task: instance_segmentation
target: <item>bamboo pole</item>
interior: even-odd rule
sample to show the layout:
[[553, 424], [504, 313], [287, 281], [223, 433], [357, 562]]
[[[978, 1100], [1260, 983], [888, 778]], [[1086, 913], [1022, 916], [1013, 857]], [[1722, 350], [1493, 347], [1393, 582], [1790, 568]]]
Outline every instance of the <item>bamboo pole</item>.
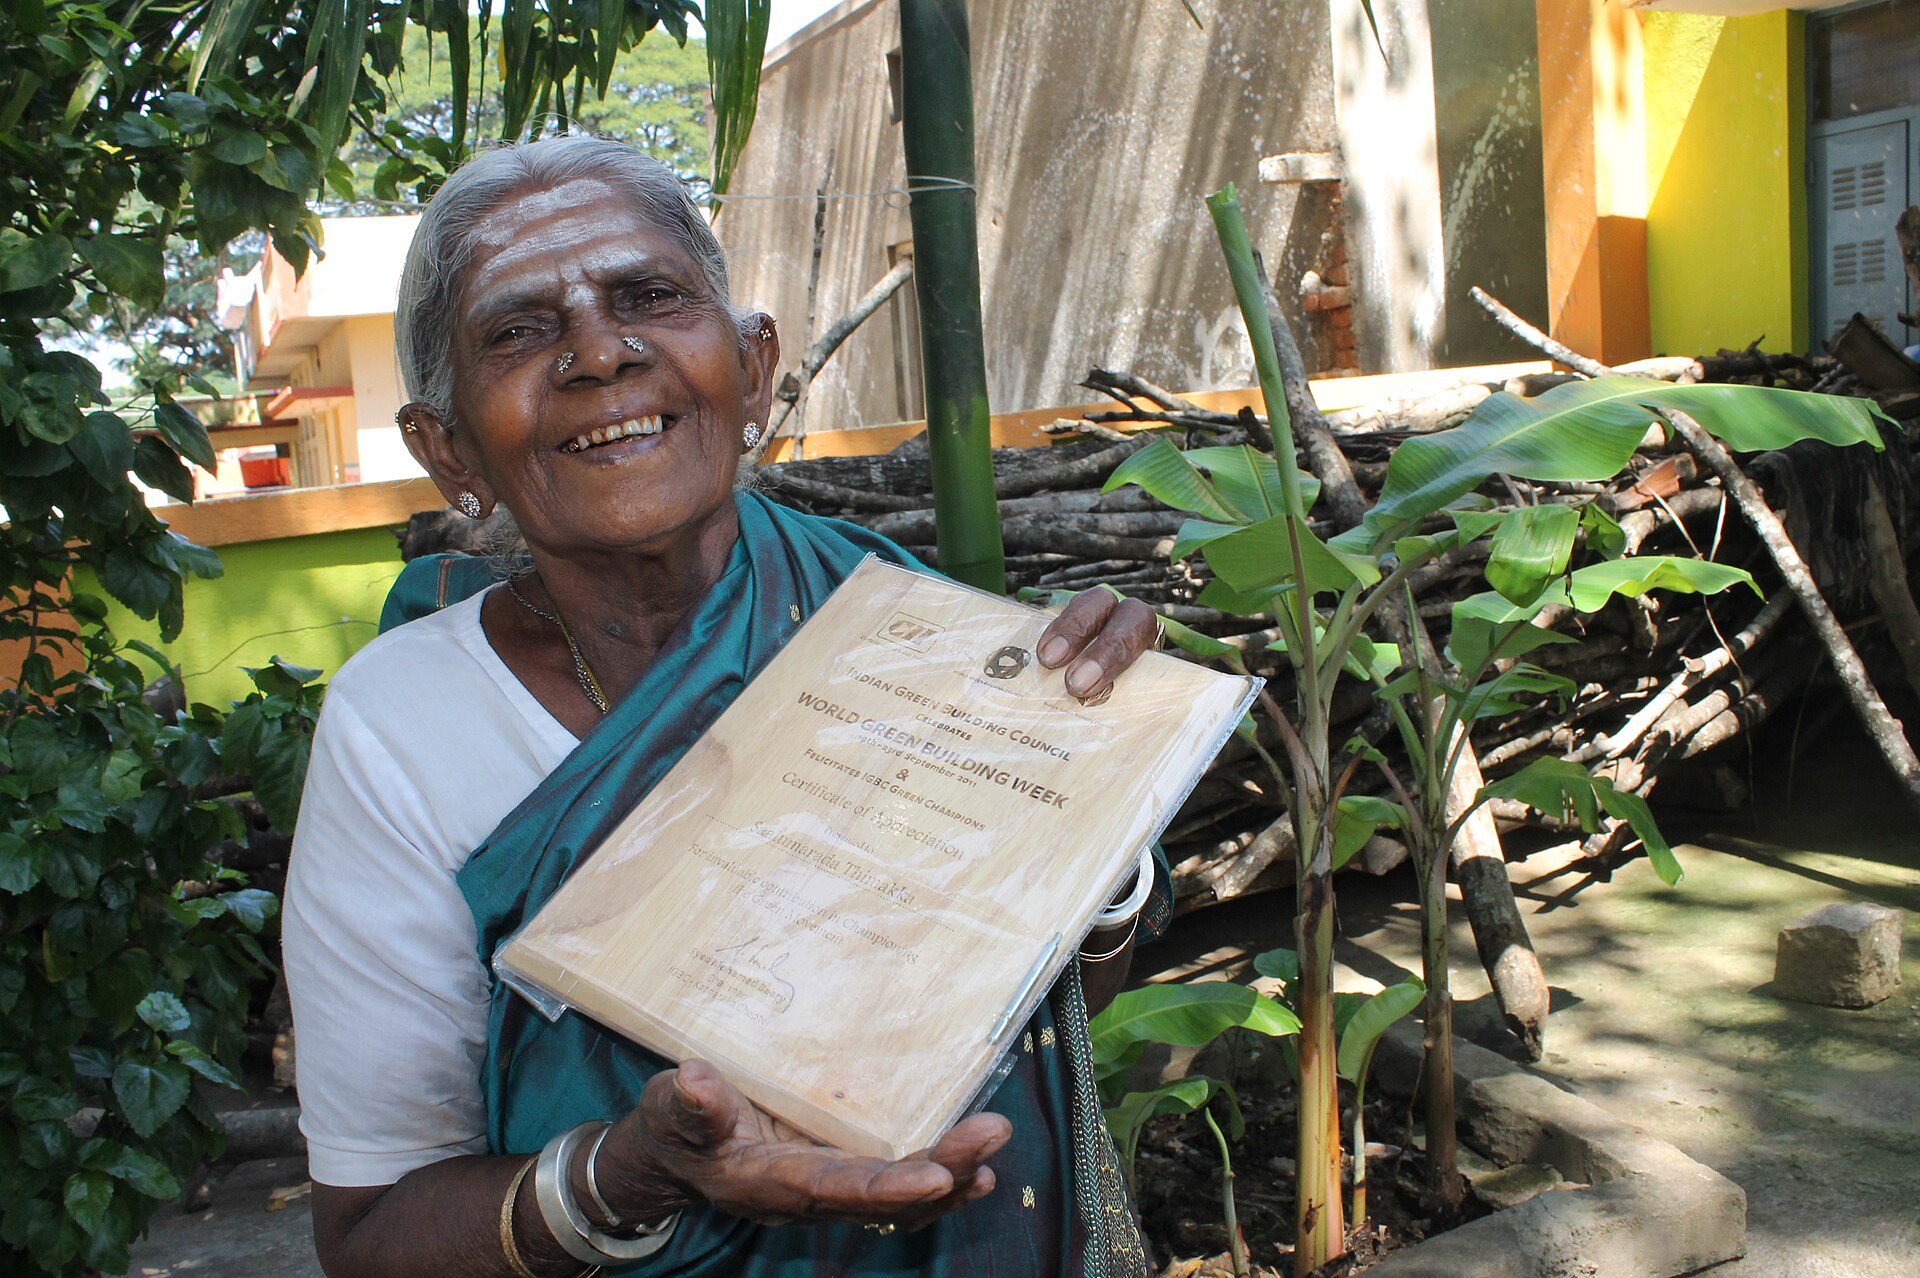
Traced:
[[919, 305], [927, 429], [932, 468], [940, 569], [948, 576], [993, 593], [1005, 593], [1005, 562], [994, 492], [979, 279], [969, 37], [966, 0], [901, 0], [902, 125], [915, 251], [915, 284]]

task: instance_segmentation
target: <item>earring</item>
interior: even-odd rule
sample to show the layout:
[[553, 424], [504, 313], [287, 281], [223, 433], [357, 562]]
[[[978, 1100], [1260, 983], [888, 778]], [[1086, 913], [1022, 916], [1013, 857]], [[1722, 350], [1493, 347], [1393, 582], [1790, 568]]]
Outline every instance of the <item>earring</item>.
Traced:
[[453, 504], [458, 511], [469, 518], [477, 520], [482, 518], [485, 513], [479, 498], [469, 490], [462, 490], [456, 497]]
[[623, 345], [638, 354], [644, 354], [647, 348], [640, 339], [630, 336], [625, 336], [620, 339]]
[[556, 373], [565, 374], [575, 361], [575, 353], [570, 351], [562, 355], [556, 363]]
[[753, 449], [759, 442], [763, 433], [763, 429], [757, 421], [750, 421], [745, 424], [742, 434], [746, 449]]
[[407, 406], [395, 411], [394, 418], [395, 424], [406, 434], [414, 434], [418, 432], [418, 426], [412, 419]]

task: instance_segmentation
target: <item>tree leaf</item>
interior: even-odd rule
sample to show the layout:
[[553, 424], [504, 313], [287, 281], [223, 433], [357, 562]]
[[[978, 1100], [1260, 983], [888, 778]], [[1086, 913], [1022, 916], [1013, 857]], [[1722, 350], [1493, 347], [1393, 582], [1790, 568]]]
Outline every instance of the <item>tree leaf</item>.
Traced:
[[165, 1165], [151, 1155], [123, 1146], [114, 1146], [110, 1147], [94, 1160], [100, 1163], [97, 1169], [127, 1184], [140, 1194], [164, 1201], [173, 1199], [181, 1193], [179, 1181]]
[[231, 1088], [240, 1088], [240, 1083], [232, 1072], [210, 1055], [196, 1045], [185, 1040], [175, 1040], [167, 1045], [166, 1051], [200, 1076], [219, 1085]]
[[295, 829], [311, 748], [311, 739], [303, 732], [280, 728], [263, 733], [253, 754], [251, 765], [254, 793], [272, 824], [282, 831]]
[[0, 229], [0, 293], [18, 292], [39, 287], [58, 278], [67, 267], [72, 255], [72, 245], [65, 237], [55, 234], [29, 235], [11, 227]]
[[[1581, 612], [1595, 612], [1616, 594], [1636, 599], [1655, 589], [1711, 595], [1742, 584], [1760, 595], [1760, 589], [1748, 571], [1708, 560], [1674, 556], [1637, 556], [1585, 565], [1550, 586], [1530, 602], [1518, 605], [1493, 592], [1476, 594], [1458, 602], [1452, 611], [1456, 629], [1449, 646], [1458, 652], [1460, 648], [1459, 626], [1464, 622], [1486, 622], [1497, 626], [1529, 619], [1550, 604], [1563, 604]], [[1502, 656], [1518, 655], [1512, 650], [1502, 648]]]
[[753, 125], [770, 18], [770, 0], [708, 0], [703, 9], [713, 106], [712, 185], [714, 193], [724, 195]]
[[216, 458], [205, 428], [196, 417], [168, 399], [156, 405], [154, 416], [160, 435], [180, 456], [210, 472], [216, 468]]
[[122, 1060], [115, 1071], [112, 1083], [114, 1093], [123, 1114], [136, 1133], [143, 1137], [150, 1137], [185, 1104], [191, 1088], [188, 1070], [171, 1060], [148, 1065], [134, 1059]]
[[76, 241], [78, 253], [92, 268], [97, 279], [114, 293], [124, 296], [138, 306], [153, 309], [162, 307], [165, 295], [164, 260], [160, 246], [144, 238], [115, 234], [102, 234]]
[[1606, 559], [1617, 559], [1626, 552], [1626, 534], [1618, 521], [1596, 502], [1588, 502], [1580, 507], [1580, 526], [1585, 535], [1585, 548]]
[[79, 1111], [81, 1105], [79, 1097], [73, 1092], [49, 1079], [36, 1075], [29, 1075], [18, 1084], [8, 1104], [9, 1116], [17, 1122], [63, 1122]]
[[[1133, 483], [1165, 505], [1197, 515], [1218, 525], [1238, 529], [1256, 521], [1261, 516], [1250, 516], [1228, 503], [1208, 477], [1202, 474], [1183, 453], [1165, 438], [1156, 436], [1143, 448], [1123, 460], [1101, 488], [1104, 494]], [[1175, 559], [1192, 550], [1190, 545], [1185, 552], [1176, 549]]]
[[279, 910], [279, 902], [273, 893], [260, 889], [244, 889], [220, 894], [219, 899], [226, 904], [228, 913], [240, 922], [249, 932], [258, 933]]
[[1366, 997], [1340, 1032], [1337, 1053], [1337, 1073], [1348, 1081], [1359, 1082], [1366, 1070], [1379, 1039], [1389, 1028], [1419, 1005], [1427, 992], [1424, 983], [1415, 976]]
[[1183, 1046], [1204, 1046], [1229, 1028], [1242, 1027], [1273, 1037], [1298, 1033], [1298, 1018], [1282, 1005], [1246, 986], [1225, 982], [1209, 982], [1192, 985], [1152, 985], [1122, 993], [1088, 1025], [1096, 1065], [1121, 1059], [1137, 1044], [1152, 1042]]
[[87, 414], [67, 445], [96, 484], [109, 491], [124, 491], [128, 486], [127, 474], [135, 462], [135, 446], [131, 433], [123, 421], [115, 414], [97, 411]]
[[1874, 419], [1886, 420], [1871, 401], [1749, 386], [1674, 386], [1633, 377], [1611, 376], [1560, 385], [1530, 399], [1501, 391], [1487, 398], [1462, 426], [1405, 441], [1394, 451], [1380, 498], [1360, 526], [1336, 539], [1346, 549], [1364, 550], [1391, 543], [1425, 518], [1499, 473], [1549, 481], [1603, 481], [1620, 474], [1662, 409], [1679, 409], [1696, 417], [1703, 427], [1740, 451], [1777, 448], [1810, 437], [1841, 446], [1862, 442], [1881, 446]]
[[133, 450], [132, 471], [142, 483], [184, 503], [191, 503], [195, 497], [194, 481], [190, 472], [171, 448], [157, 436], [149, 435], [136, 440]]
[[71, 1175], [66, 1182], [63, 1198], [66, 1211], [84, 1232], [92, 1234], [100, 1230], [112, 1200], [114, 1191], [112, 1180], [103, 1173], [92, 1171], [78, 1171]]
[[1646, 846], [1649, 859], [1662, 879], [1670, 885], [1676, 885], [1684, 874], [1643, 799], [1616, 789], [1608, 778], [1590, 774], [1583, 766], [1570, 760], [1549, 757], [1536, 760], [1511, 776], [1481, 788], [1477, 799], [1511, 798], [1559, 820], [1575, 820], [1588, 834], [1598, 831], [1600, 811], [1626, 822]]
[[1348, 795], [1341, 798], [1336, 805], [1334, 843], [1330, 868], [1338, 870], [1361, 850], [1382, 824], [1397, 828], [1405, 826], [1406, 812], [1399, 803], [1372, 796]]
[[[1184, 454], [1185, 459], [1209, 476], [1218, 495], [1241, 514], [1243, 523], [1250, 523], [1285, 512], [1285, 498], [1278, 462], [1272, 455], [1245, 444], [1187, 449]], [[1303, 504], [1310, 509], [1319, 496], [1320, 482], [1310, 472], [1300, 471], [1298, 477]]]
[[1105, 1111], [1107, 1126], [1122, 1155], [1123, 1166], [1130, 1168], [1136, 1156], [1139, 1137], [1145, 1125], [1154, 1118], [1166, 1114], [1199, 1112], [1217, 1096], [1227, 1101], [1232, 1138], [1237, 1140], [1244, 1131], [1244, 1120], [1236, 1094], [1229, 1085], [1202, 1075], [1191, 1075], [1148, 1091], [1127, 1093], [1112, 1107]]
[[1232, 645], [1193, 629], [1164, 615], [1160, 618], [1166, 640], [1181, 650], [1205, 659], [1225, 659], [1229, 665], [1239, 668], [1241, 663], [1240, 651]]
[[1566, 571], [1579, 527], [1579, 514], [1570, 506], [1552, 503], [1515, 509], [1500, 520], [1491, 540], [1489, 558], [1484, 570], [1486, 580], [1497, 592], [1514, 603], [1526, 603], [1537, 597], [1551, 580]]
[[1302, 582], [1311, 593], [1342, 590], [1356, 582], [1368, 586], [1379, 580], [1379, 569], [1369, 557], [1336, 550], [1318, 539], [1303, 523], [1297, 530], [1304, 575], [1296, 568], [1288, 529], [1291, 518], [1283, 514], [1208, 543], [1205, 554], [1209, 567], [1234, 590], [1245, 592], [1290, 583]]
[[145, 996], [136, 1007], [136, 1013], [141, 1020], [154, 1030], [178, 1034], [192, 1027], [192, 1019], [183, 1002], [173, 993], [165, 991], [156, 991]]
[[1297, 952], [1287, 948], [1276, 948], [1254, 956], [1253, 967], [1260, 975], [1278, 980], [1290, 988], [1300, 979], [1300, 964]]

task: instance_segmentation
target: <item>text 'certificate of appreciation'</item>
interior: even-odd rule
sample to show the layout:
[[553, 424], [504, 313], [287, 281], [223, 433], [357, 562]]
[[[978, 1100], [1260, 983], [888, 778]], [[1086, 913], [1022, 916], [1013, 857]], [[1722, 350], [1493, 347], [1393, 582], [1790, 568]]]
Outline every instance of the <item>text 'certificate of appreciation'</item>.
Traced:
[[966, 1109], [1100, 910], [1131, 878], [1140, 850], [1158, 835], [1242, 716], [1258, 685], [1159, 653], [1143, 655], [1101, 705], [1081, 705], [1032, 653], [1050, 617], [1029, 607], [873, 559], [861, 565], [495, 960], [504, 976], [671, 1059], [707, 1058], [756, 1104], [816, 1138], [859, 1153], [896, 1158], [932, 1144]]

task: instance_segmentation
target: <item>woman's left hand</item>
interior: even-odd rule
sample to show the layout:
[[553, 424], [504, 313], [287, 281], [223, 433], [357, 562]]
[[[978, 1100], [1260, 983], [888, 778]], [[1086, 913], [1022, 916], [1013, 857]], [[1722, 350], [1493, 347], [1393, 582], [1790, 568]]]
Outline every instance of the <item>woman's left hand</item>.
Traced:
[[1054, 670], [1065, 665], [1067, 691], [1084, 702], [1103, 700], [1113, 681], [1143, 653], [1156, 646], [1161, 627], [1154, 609], [1139, 600], [1122, 600], [1109, 589], [1097, 587], [1077, 594], [1047, 628], [1035, 653], [1041, 665]]

